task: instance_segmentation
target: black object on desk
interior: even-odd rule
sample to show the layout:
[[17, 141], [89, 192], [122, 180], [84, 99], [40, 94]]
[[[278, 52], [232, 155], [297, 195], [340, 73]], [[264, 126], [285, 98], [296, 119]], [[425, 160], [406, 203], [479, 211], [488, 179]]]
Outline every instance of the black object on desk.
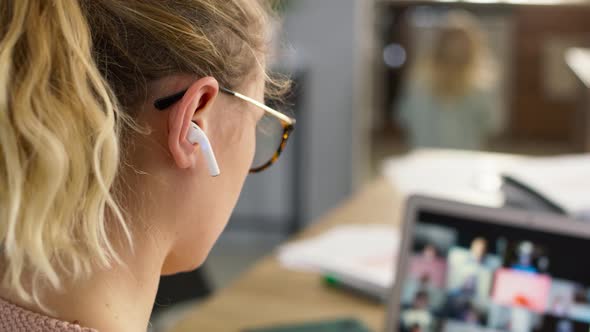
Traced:
[[303, 323], [292, 325], [284, 325], [280, 326], [256, 329], [247, 329], [242, 332], [372, 332], [361, 322], [352, 318], [343, 319], [308, 323]]
[[535, 190], [524, 183], [510, 176], [502, 175], [503, 183], [502, 190], [506, 199], [505, 206], [508, 207], [531, 211], [548, 213], [560, 215], [567, 215], [567, 212], [562, 208]]

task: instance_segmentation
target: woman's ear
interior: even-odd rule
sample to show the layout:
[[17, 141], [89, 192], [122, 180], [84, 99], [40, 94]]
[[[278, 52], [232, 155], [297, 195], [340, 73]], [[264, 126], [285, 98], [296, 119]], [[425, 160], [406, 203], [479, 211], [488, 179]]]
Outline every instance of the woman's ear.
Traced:
[[190, 85], [183, 97], [169, 113], [168, 124], [168, 144], [170, 152], [177, 166], [182, 169], [187, 169], [194, 165], [197, 156], [196, 147], [188, 141], [187, 137], [190, 127], [191, 121], [195, 121], [203, 131], [207, 131], [211, 110], [219, 92], [219, 85], [216, 79], [210, 77], [206, 77], [198, 80]]

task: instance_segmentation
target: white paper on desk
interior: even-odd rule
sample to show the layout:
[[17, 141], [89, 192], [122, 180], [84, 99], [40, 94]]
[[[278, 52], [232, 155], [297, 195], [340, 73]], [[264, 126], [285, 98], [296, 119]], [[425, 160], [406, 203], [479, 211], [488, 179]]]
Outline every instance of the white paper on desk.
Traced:
[[510, 176], [529, 187], [561, 207], [571, 216], [587, 219], [590, 217], [590, 154], [576, 155], [554, 157], [530, 158], [522, 161], [505, 170], [503, 173]]
[[278, 257], [282, 265], [290, 269], [333, 274], [376, 289], [386, 290], [393, 285], [394, 273], [400, 241], [398, 232], [393, 225], [346, 225], [336, 227], [314, 238], [285, 245], [279, 248]]
[[440, 150], [419, 150], [404, 157], [385, 160], [382, 165], [382, 171], [397, 190], [406, 196], [418, 194], [468, 203], [500, 208], [504, 202], [504, 196], [501, 190], [501, 171], [516, 162], [517, 158], [505, 155], [464, 151]]

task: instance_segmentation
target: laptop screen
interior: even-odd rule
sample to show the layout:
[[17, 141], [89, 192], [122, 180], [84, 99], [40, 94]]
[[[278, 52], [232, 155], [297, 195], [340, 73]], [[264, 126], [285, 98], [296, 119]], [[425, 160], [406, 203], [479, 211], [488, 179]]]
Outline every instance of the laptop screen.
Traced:
[[416, 332], [442, 331], [447, 332], [511, 331], [524, 332], [590, 332], [590, 241], [586, 239], [454, 217], [426, 212], [420, 212], [413, 233], [413, 237], [401, 294], [401, 305], [399, 319], [399, 331]]

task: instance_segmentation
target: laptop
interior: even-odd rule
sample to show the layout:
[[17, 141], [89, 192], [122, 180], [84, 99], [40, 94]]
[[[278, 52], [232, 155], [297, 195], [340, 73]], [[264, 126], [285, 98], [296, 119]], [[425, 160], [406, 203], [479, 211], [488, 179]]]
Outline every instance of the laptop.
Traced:
[[505, 331], [528, 332], [590, 332], [590, 224], [552, 215], [530, 213], [520, 210], [487, 208], [425, 197], [416, 196], [409, 199], [403, 229], [403, 236], [396, 274], [396, 280], [388, 308], [387, 332], [488, 332]]

